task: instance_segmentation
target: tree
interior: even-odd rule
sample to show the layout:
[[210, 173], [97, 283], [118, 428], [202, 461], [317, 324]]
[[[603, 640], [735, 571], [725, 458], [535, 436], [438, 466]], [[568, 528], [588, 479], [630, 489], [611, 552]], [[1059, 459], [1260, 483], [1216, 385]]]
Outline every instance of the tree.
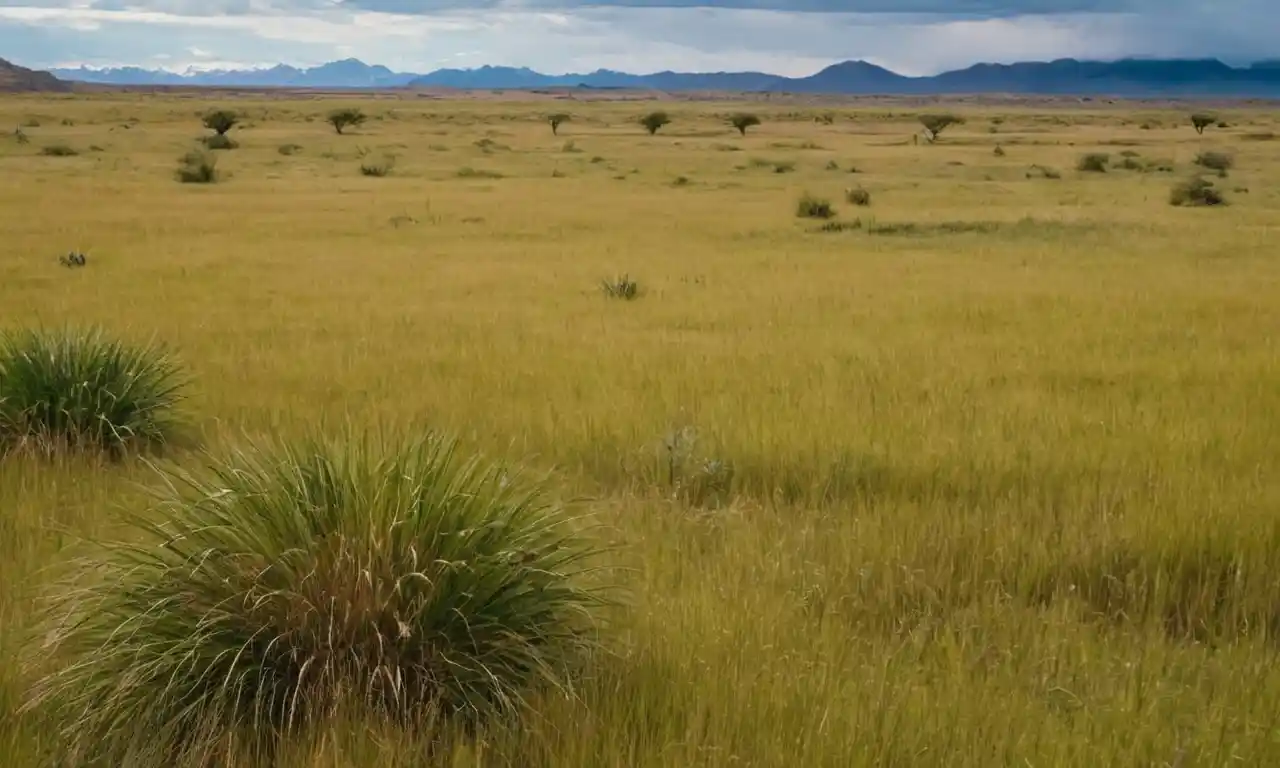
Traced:
[[350, 108], [333, 110], [328, 116], [327, 120], [334, 128], [339, 135], [343, 134], [343, 130], [347, 127], [360, 125], [367, 119], [363, 112], [358, 109]]
[[1191, 116], [1191, 120], [1194, 127], [1198, 134], [1203, 134], [1205, 129], [1217, 122], [1217, 116], [1206, 113], [1196, 113]]
[[953, 125], [964, 123], [964, 119], [958, 116], [949, 114], [920, 115], [919, 120], [926, 132], [926, 137], [930, 143], [936, 141], [939, 135], [947, 128]]
[[565, 113], [557, 113], [548, 116], [548, 120], [554, 135], [558, 135], [558, 129], [560, 125], [571, 120], [571, 116]]
[[235, 112], [228, 110], [216, 110], [210, 112], [203, 117], [203, 126], [214, 131], [219, 136], [224, 135], [239, 122], [239, 117]]
[[746, 132], [749, 127], [760, 126], [761, 120], [754, 114], [741, 113], [731, 116], [730, 121], [734, 128], [740, 131], [741, 135], [745, 136]]
[[663, 127], [671, 123], [671, 120], [667, 113], [662, 111], [656, 111], [642, 117], [639, 122], [646, 128], [650, 135], [654, 135]]

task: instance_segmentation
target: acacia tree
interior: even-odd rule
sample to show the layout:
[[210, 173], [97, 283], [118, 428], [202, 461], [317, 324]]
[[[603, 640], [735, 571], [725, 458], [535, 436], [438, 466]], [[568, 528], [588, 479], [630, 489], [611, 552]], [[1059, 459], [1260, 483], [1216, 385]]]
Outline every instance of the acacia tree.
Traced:
[[554, 135], [558, 135], [558, 129], [561, 124], [571, 121], [571, 116], [565, 113], [557, 113], [548, 116], [548, 120]]
[[953, 125], [964, 123], [964, 119], [958, 116], [949, 114], [929, 114], [920, 116], [919, 120], [925, 130], [927, 139], [930, 143], [934, 142], [945, 129]]
[[1203, 134], [1205, 129], [1218, 121], [1216, 115], [1205, 113], [1196, 113], [1191, 116], [1191, 120], [1194, 127], [1198, 134]]
[[239, 117], [235, 112], [228, 110], [216, 110], [208, 113], [203, 117], [203, 125], [208, 129], [215, 131], [216, 135], [224, 135], [239, 122]]
[[367, 119], [363, 112], [358, 109], [350, 108], [333, 110], [328, 116], [327, 120], [334, 128], [337, 133], [341, 135], [346, 127], [357, 126], [363, 123]]
[[656, 111], [642, 117], [639, 122], [646, 128], [650, 135], [654, 135], [663, 127], [671, 123], [671, 119], [665, 111]]
[[745, 136], [748, 128], [761, 125], [761, 121], [755, 114], [741, 113], [730, 116], [730, 123], [738, 130], [742, 136]]

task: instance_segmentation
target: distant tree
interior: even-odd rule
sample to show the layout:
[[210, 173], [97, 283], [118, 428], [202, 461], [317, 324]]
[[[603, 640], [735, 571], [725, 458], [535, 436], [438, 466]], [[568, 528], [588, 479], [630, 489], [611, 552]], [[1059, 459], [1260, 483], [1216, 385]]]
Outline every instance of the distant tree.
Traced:
[[740, 131], [741, 135], [745, 136], [748, 128], [761, 125], [761, 121], [755, 114], [741, 113], [731, 116], [730, 121], [734, 128]]
[[1205, 129], [1218, 121], [1217, 116], [1206, 113], [1197, 113], [1190, 116], [1194, 128], [1198, 134], [1203, 134]]
[[565, 113], [557, 113], [548, 116], [548, 120], [554, 135], [558, 135], [558, 129], [562, 123], [570, 122], [571, 116]]
[[920, 115], [919, 121], [925, 129], [927, 138], [930, 143], [934, 142], [945, 129], [953, 125], [964, 123], [964, 119], [958, 116], [949, 114], [931, 114], [929, 115]]
[[654, 135], [663, 127], [671, 123], [671, 119], [665, 111], [656, 111], [642, 117], [639, 122], [646, 128], [650, 135]]
[[327, 120], [334, 128], [337, 133], [341, 135], [346, 127], [357, 126], [363, 123], [368, 118], [361, 110], [353, 108], [345, 108], [332, 111], [328, 116]]
[[228, 110], [217, 110], [207, 113], [203, 118], [203, 126], [214, 131], [219, 136], [224, 135], [239, 122], [239, 117], [235, 112]]

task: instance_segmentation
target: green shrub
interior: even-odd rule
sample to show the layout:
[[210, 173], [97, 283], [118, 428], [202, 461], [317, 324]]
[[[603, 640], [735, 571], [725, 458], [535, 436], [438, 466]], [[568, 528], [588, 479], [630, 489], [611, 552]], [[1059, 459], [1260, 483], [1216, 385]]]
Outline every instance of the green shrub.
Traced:
[[602, 280], [600, 288], [606, 297], [627, 300], [633, 300], [639, 297], [640, 293], [639, 283], [625, 274], [618, 277]]
[[46, 453], [62, 450], [88, 450], [118, 457], [129, 451], [155, 448], [173, 439], [181, 424], [175, 410], [183, 398], [181, 391], [186, 382], [173, 359], [158, 346], [131, 346], [109, 339], [97, 329], [86, 331], [27, 331], [0, 335], [0, 453], [23, 449]]
[[337, 134], [342, 135], [346, 128], [358, 126], [366, 121], [367, 117], [361, 110], [353, 108], [344, 108], [331, 111], [325, 119], [334, 129]]
[[291, 156], [299, 152], [303, 149], [300, 145], [292, 143], [286, 143], [278, 147], [277, 150], [280, 155], [287, 156]]
[[60, 765], [233, 765], [239, 750], [269, 758], [282, 740], [312, 726], [324, 727], [338, 711], [409, 726], [440, 714], [468, 724], [517, 712], [523, 694], [533, 686], [564, 684], [594, 644], [596, 610], [606, 604], [596, 576], [588, 575], [597, 549], [574, 518], [550, 499], [544, 484], [527, 482], [508, 468], [460, 456], [455, 442], [431, 435], [398, 442], [351, 436], [256, 445], [206, 460], [193, 472], [170, 468], [157, 486], [155, 506], [130, 517], [131, 535], [104, 543], [72, 567], [67, 583], [51, 591], [46, 623], [39, 628], [41, 663], [29, 706], [48, 711], [62, 724]]
[[1226, 201], [1221, 192], [1215, 188], [1213, 182], [1198, 176], [1177, 184], [1171, 191], [1170, 198], [1170, 204], [1174, 206], [1200, 207], [1224, 205]]
[[219, 133], [201, 138], [201, 142], [207, 149], [217, 151], [227, 151], [235, 149], [239, 147], [239, 143], [224, 134]]
[[186, 154], [179, 161], [179, 166], [176, 172], [177, 179], [183, 183], [198, 183], [207, 184], [216, 182], [219, 175], [216, 168], [216, 157], [203, 152], [194, 151]]
[[1053, 180], [1061, 179], [1061, 172], [1053, 168], [1037, 164], [1033, 164], [1029, 168], [1026, 174], [1027, 179], [1037, 177]]
[[847, 202], [853, 205], [861, 207], [866, 207], [871, 205], [871, 195], [867, 190], [860, 187], [856, 187], [846, 189], [846, 198]]
[[386, 156], [379, 159], [371, 160], [361, 164], [360, 168], [360, 172], [363, 176], [381, 178], [390, 175], [395, 165], [395, 158], [390, 156]]
[[1218, 121], [1218, 119], [1215, 115], [1207, 113], [1196, 113], [1191, 116], [1191, 120], [1194, 127], [1198, 134], [1203, 134], [1204, 130]]
[[552, 129], [554, 135], [558, 135], [558, 128], [564, 123], [571, 121], [571, 116], [566, 113], [556, 113], [548, 116], [548, 121]]
[[659, 130], [672, 122], [668, 114], [663, 111], [655, 111], [644, 116], [639, 120], [640, 124], [648, 131], [650, 135], [655, 135]]
[[239, 117], [235, 112], [228, 110], [215, 110], [206, 114], [202, 119], [202, 123], [207, 129], [215, 131], [215, 135], [222, 136], [239, 122]]
[[993, 151], [993, 155], [999, 157], [1003, 157], [1007, 154], [1005, 149], [1001, 145], [997, 144]]
[[1224, 174], [1232, 168], [1234, 164], [1234, 159], [1226, 153], [1213, 151], [1205, 151], [1197, 154], [1194, 160], [1195, 165]]
[[729, 120], [730, 124], [736, 129], [739, 130], [741, 135], [745, 136], [748, 128], [761, 125], [761, 121], [759, 117], [753, 114], [745, 113], [732, 115]]
[[498, 179], [504, 178], [503, 174], [498, 172], [484, 169], [476, 169], [469, 167], [463, 167], [457, 171], [456, 175], [461, 178]]
[[1077, 165], [1077, 170], [1081, 172], [1104, 173], [1107, 171], [1110, 155], [1106, 153], [1087, 153], [1079, 158]]
[[805, 218], [830, 219], [835, 215], [834, 209], [829, 201], [804, 194], [797, 203], [796, 212], [797, 217]]
[[40, 154], [45, 156], [56, 157], [66, 157], [75, 156], [79, 154], [78, 150], [66, 144], [60, 143], [47, 145], [41, 148]]
[[965, 123], [964, 118], [950, 114], [927, 114], [919, 116], [919, 121], [924, 128], [927, 140], [932, 143], [937, 140], [943, 131], [950, 126]]

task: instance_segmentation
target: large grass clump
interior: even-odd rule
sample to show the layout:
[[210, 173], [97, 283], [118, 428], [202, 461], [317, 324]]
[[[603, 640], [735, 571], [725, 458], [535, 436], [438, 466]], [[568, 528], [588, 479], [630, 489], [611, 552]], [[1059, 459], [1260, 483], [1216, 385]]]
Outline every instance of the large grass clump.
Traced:
[[154, 509], [131, 518], [136, 528], [126, 543], [112, 543], [73, 569], [85, 582], [57, 587], [49, 604], [52, 626], [41, 627], [48, 662], [29, 706], [49, 707], [61, 726], [69, 764], [193, 764], [243, 753], [267, 757], [289, 737], [350, 716], [407, 727], [443, 716], [455, 724], [477, 724], [486, 716], [517, 714], [525, 691], [568, 684], [574, 666], [594, 646], [597, 609], [605, 603], [589, 571], [596, 548], [577, 521], [547, 496], [542, 483], [526, 483], [501, 466], [459, 456], [455, 442], [430, 435], [400, 442], [353, 438], [260, 444], [208, 460], [196, 471], [168, 470]]
[[43, 453], [61, 450], [95, 450], [118, 457], [130, 451], [154, 448], [173, 439], [180, 428], [176, 407], [180, 404], [185, 378], [175, 361], [161, 348], [153, 345], [133, 346], [111, 339], [97, 329], [86, 331], [35, 331], [13, 332], [0, 336], [0, 453], [30, 448]]

